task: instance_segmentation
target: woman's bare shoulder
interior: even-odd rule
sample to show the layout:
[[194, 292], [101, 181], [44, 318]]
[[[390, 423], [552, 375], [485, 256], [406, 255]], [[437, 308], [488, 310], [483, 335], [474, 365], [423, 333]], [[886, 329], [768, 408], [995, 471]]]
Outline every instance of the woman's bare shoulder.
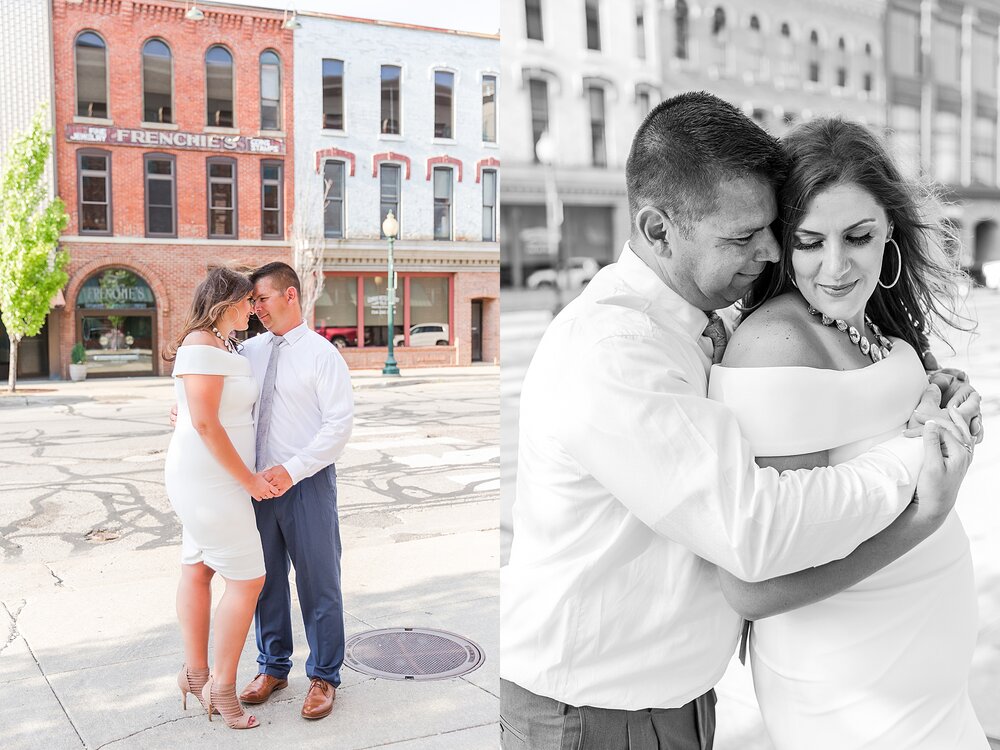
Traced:
[[824, 350], [816, 336], [816, 319], [808, 313], [808, 306], [798, 293], [788, 293], [769, 300], [743, 320], [728, 342], [722, 364], [728, 367], [825, 367]]
[[195, 330], [186, 335], [180, 346], [199, 345], [203, 345], [212, 346], [218, 348], [219, 340], [213, 333], [203, 330]]

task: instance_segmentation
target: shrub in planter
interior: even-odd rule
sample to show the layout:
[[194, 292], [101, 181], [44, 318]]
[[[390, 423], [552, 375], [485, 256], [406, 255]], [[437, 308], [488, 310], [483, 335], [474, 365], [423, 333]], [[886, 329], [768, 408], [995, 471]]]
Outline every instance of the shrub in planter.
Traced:
[[83, 344], [78, 342], [74, 346], [71, 351], [70, 379], [73, 381], [83, 381], [86, 377], [86, 352]]

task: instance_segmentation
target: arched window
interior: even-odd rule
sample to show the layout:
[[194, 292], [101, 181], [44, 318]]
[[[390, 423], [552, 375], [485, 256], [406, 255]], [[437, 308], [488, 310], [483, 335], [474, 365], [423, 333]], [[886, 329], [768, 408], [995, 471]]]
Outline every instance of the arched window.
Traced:
[[107, 51], [105, 41], [94, 32], [86, 31], [78, 36], [75, 43], [75, 63], [76, 71], [77, 115], [84, 117], [106, 118], [108, 114], [107, 97]]
[[233, 58], [229, 51], [220, 46], [213, 46], [207, 51], [205, 59], [206, 65], [207, 111], [206, 122], [207, 126], [234, 127], [233, 104]]
[[749, 27], [752, 31], [756, 32], [760, 32], [760, 23], [759, 19], [757, 15], [751, 15], [749, 22]]
[[814, 82], [820, 81], [820, 53], [818, 32], [814, 29], [810, 34], [809, 56], [808, 59], [808, 80]]
[[679, 59], [688, 59], [689, 13], [687, 3], [683, 0], [677, 0], [675, 7], [674, 22], [675, 20], [675, 56]]
[[725, 31], [726, 21], [726, 17], [724, 9], [718, 5], [715, 9], [712, 20], [712, 35], [718, 38]]
[[143, 122], [172, 123], [172, 64], [170, 48], [160, 39], [151, 39], [144, 44], [142, 53], [143, 67]]
[[791, 34], [790, 28], [788, 23], [782, 23], [780, 30], [781, 37], [790, 38]]
[[260, 105], [261, 129], [280, 130], [281, 126], [281, 65], [279, 56], [272, 50], [266, 50], [260, 56]]
[[838, 53], [837, 51], [836, 86], [843, 88], [847, 86], [847, 64], [846, 45], [844, 37], [839, 37], [837, 45]]

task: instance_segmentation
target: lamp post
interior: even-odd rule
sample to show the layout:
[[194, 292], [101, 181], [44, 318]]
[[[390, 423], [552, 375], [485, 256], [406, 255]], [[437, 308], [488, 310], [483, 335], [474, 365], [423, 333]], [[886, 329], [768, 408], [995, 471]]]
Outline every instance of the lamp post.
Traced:
[[558, 314], [563, 306], [563, 286], [566, 274], [560, 238], [562, 219], [562, 214], [555, 177], [554, 165], [557, 157], [557, 145], [547, 130], [542, 132], [535, 147], [536, 156], [543, 167], [543, 171], [545, 191], [547, 248], [550, 258], [554, 256], [556, 268], [556, 297], [553, 315]]
[[394, 327], [395, 285], [394, 259], [393, 255], [394, 245], [394, 239], [399, 229], [398, 223], [391, 209], [382, 224], [382, 231], [388, 240], [387, 314], [388, 318], [388, 348], [386, 361], [382, 371], [382, 375], [393, 375], [397, 377], [400, 373], [394, 355]]

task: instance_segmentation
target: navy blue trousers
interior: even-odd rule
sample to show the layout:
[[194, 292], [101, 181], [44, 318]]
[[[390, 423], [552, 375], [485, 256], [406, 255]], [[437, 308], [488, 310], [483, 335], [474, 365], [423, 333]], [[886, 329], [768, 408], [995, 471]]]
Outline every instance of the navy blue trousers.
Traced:
[[345, 638], [341, 581], [341, 541], [337, 508], [336, 470], [333, 464], [294, 485], [282, 497], [253, 503], [264, 555], [266, 578], [255, 612], [255, 626], [260, 672], [284, 679], [292, 667], [291, 655], [293, 651], [289, 575], [289, 565], [295, 566], [296, 586], [310, 652], [306, 662], [306, 676], [320, 678], [336, 686], [341, 682], [340, 673], [345, 651]]

